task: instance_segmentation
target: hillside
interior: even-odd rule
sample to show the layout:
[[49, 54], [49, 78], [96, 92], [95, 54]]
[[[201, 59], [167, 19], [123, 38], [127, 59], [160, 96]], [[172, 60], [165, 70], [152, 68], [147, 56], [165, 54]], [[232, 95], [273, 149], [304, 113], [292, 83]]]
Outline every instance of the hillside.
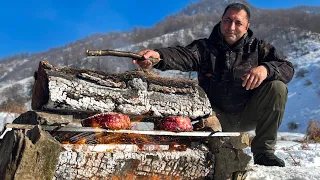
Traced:
[[[294, 40], [288, 48], [287, 55], [296, 68], [295, 70], [296, 72], [293, 80], [289, 83], [288, 88], [289, 93], [288, 96], [288, 102], [287, 104], [283, 122], [280, 131], [288, 131], [287, 123], [293, 122], [297, 123], [299, 126], [298, 132], [305, 132], [309, 120], [320, 120], [320, 34], [308, 32], [295, 33], [294, 31], [289, 33], [289, 36], [296, 35], [298, 40]], [[300, 36], [303, 39], [299, 39]]]
[[[310, 13], [317, 10], [318, 7], [311, 7], [305, 6], [288, 9], [273, 10], [261, 9], [255, 7], [245, 0], [218, 0], [214, 1], [210, 0], [200, 0], [196, 3], [192, 2], [178, 13], [172, 15], [168, 15], [165, 19], [156, 23], [154, 27], [148, 28], [135, 27], [130, 30], [122, 32], [112, 32], [105, 34], [93, 34], [74, 42], [66, 43], [66, 45], [61, 47], [54, 47], [46, 51], [32, 54], [26, 53], [22, 53], [3, 58], [0, 62], [0, 87], [13, 81], [17, 81], [26, 77], [32, 76], [40, 60], [47, 59], [52, 64], [62, 66], [70, 66], [78, 68], [84, 68], [100, 70], [111, 72], [116, 72], [114, 67], [118, 67], [122, 71], [134, 68], [129, 60], [120, 60], [112, 58], [103, 58], [92, 60], [85, 57], [85, 49], [116, 49], [145, 42], [167, 34], [171, 34], [183, 30], [190, 29], [195, 36], [189, 36], [188, 32], [181, 36], [174, 36], [170, 43], [156, 42], [152, 42], [148, 44], [148, 48], [155, 48], [170, 45], [185, 45], [194, 39], [200, 37], [207, 37], [213, 25], [219, 22], [224, 7], [231, 2], [241, 2], [248, 5], [252, 12], [251, 28], [255, 31], [257, 36], [263, 38], [269, 38], [280, 31], [287, 29], [291, 27], [296, 27], [305, 30], [320, 33], [320, 17], [315, 13]], [[203, 27], [208, 24], [209, 31], [204, 32], [200, 29], [194, 27]], [[141, 50], [141, 46], [135, 46], [130, 50], [135, 51]], [[183, 36], [183, 40], [179, 39]]]

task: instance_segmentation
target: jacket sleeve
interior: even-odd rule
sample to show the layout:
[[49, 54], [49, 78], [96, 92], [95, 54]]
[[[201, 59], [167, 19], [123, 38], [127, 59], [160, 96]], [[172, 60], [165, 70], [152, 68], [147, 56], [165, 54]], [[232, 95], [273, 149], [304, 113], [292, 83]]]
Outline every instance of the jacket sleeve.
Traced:
[[176, 47], [170, 47], [158, 49], [154, 49], [160, 54], [161, 61], [153, 67], [162, 70], [170, 70], [191, 71], [197, 71], [199, 67], [201, 59], [203, 55], [204, 54], [200, 51], [204, 48], [201, 48], [201, 40], [195, 40], [190, 44], [185, 47], [178, 46]]
[[266, 67], [267, 67], [268, 71], [268, 75], [267, 80], [279, 80], [285, 83], [286, 84], [290, 82], [293, 77], [294, 73], [294, 69], [292, 63], [286, 59], [280, 58], [276, 51], [276, 49], [270, 44], [265, 41], [260, 41], [259, 56], [260, 63]]

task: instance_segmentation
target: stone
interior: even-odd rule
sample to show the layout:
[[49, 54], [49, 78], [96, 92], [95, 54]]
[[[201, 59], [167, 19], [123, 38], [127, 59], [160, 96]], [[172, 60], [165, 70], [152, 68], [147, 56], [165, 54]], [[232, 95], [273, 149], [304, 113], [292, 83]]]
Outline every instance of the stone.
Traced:
[[0, 156], [2, 157], [0, 160], [0, 179], [52, 179], [54, 174], [56, 165], [58, 161], [59, 156], [61, 149], [60, 143], [53, 138], [48, 132], [42, 131], [40, 127], [38, 126], [28, 131], [26, 130], [13, 130], [7, 133], [4, 138], [1, 142], [0, 151]]
[[209, 149], [214, 153], [215, 157], [214, 179], [228, 179], [233, 177], [233, 173], [246, 171], [248, 163], [252, 158], [242, 150], [247, 147], [248, 147], [249, 143], [249, 137], [247, 133], [241, 133], [241, 136], [231, 137], [223, 137], [211, 138], [208, 143]]
[[22, 114], [13, 121], [14, 124], [20, 124], [39, 125], [53, 125], [51, 126], [58, 125], [64, 125], [75, 122], [72, 115], [64, 115], [46, 112], [30, 111], [28, 111]]

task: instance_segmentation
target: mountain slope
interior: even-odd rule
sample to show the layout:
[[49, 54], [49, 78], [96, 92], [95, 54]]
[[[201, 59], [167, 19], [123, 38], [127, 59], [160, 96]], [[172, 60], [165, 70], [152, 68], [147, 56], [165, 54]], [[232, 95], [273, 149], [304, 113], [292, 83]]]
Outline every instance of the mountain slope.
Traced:
[[319, 15], [320, 13], [320, 7], [314, 6], [298, 6], [291, 8], [292, 10], [305, 12], [311, 14], [315, 14]]
[[295, 74], [294, 78], [288, 85], [289, 94], [288, 95], [288, 101], [284, 117], [283, 123], [280, 129], [282, 131], [288, 131], [287, 123], [292, 122], [298, 123], [298, 132], [305, 132], [309, 120], [320, 120], [320, 34], [313, 33], [309, 32], [303, 32], [297, 35], [301, 37], [308, 37], [296, 41], [291, 44], [290, 47], [292, 50], [287, 52], [288, 57], [295, 66]]
[[249, 10], [253, 13], [256, 13], [260, 9], [255, 7], [246, 0], [218, 0], [214, 1], [210, 0], [198, 0], [200, 1], [196, 3], [192, 3], [183, 9], [178, 15], [187, 15], [191, 16], [196, 14], [205, 13], [213, 14], [217, 14], [221, 15], [228, 4], [237, 2], [242, 3], [246, 5], [251, 9]]

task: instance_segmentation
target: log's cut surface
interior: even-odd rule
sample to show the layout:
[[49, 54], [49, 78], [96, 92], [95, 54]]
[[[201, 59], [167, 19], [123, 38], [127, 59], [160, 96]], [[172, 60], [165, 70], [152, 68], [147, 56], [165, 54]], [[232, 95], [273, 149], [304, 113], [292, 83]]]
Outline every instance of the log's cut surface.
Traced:
[[83, 146], [80, 151], [74, 150], [78, 148], [73, 147], [72, 150], [66, 149], [60, 153], [59, 161], [56, 168], [55, 174], [53, 179], [128, 179], [132, 180], [139, 179], [148, 179], [152, 178], [157, 179], [161, 178], [168, 179], [204, 179], [213, 174], [213, 155], [207, 151], [202, 151], [198, 149], [188, 149], [184, 151], [176, 151], [142, 152], [144, 151], [136, 152], [103, 152], [83, 151]]
[[198, 86], [196, 81], [184, 79], [162, 78], [143, 71], [136, 70], [118, 74], [109, 74], [101, 72], [68, 68], [60, 68], [52, 66], [46, 61], [41, 61], [38, 70], [35, 74], [35, 84], [33, 89], [32, 108], [35, 110], [42, 110], [69, 114], [74, 113], [118, 112], [130, 115], [146, 115], [155, 117], [170, 116], [172, 115], [187, 116], [193, 119], [205, 117], [211, 114], [211, 107], [208, 99], [202, 88]]

